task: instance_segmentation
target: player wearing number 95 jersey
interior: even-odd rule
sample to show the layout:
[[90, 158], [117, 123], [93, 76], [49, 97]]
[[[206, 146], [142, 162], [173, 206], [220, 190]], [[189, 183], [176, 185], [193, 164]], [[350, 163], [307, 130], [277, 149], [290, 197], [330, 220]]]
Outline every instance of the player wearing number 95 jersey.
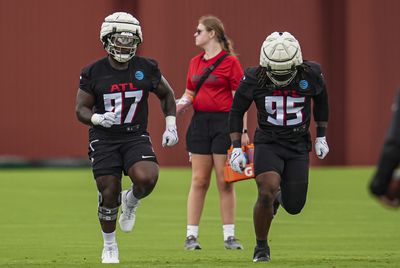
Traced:
[[[96, 181], [99, 197], [98, 212], [104, 243], [101, 258], [102, 263], [119, 263], [119, 256], [115, 233], [118, 208], [122, 204], [119, 222], [122, 231], [131, 232], [135, 223], [135, 216], [140, 200], [150, 194], [154, 188], [158, 179], [159, 169], [147, 128], [148, 114], [148, 102], [149, 92], [153, 93], [159, 98], [166, 122], [166, 129], [162, 138], [162, 146], [174, 146], [178, 141], [175, 116], [176, 112], [175, 97], [172, 89], [166, 80], [161, 74], [156, 61], [135, 55], [137, 48], [143, 41], [142, 30], [138, 20], [130, 14], [123, 12], [118, 12], [106, 17], [101, 26], [100, 39], [108, 55], [83, 69], [81, 73], [80, 82], [76, 102], [76, 113], [79, 121], [90, 126], [89, 133], [89, 157], [92, 162], [93, 173]], [[122, 173], [129, 176], [133, 186], [121, 193], [121, 183]]]
[[[254, 165], [258, 194], [258, 198], [255, 205], [253, 214], [256, 238], [256, 246], [254, 251], [253, 262], [270, 261], [270, 250], [267, 242], [269, 229], [274, 215], [279, 204], [290, 214], [299, 214], [305, 204], [308, 185], [309, 159], [308, 155], [311, 148], [309, 128], [312, 112], [316, 123], [316, 133], [315, 150], [318, 158], [323, 159], [329, 151], [325, 136], [328, 118], [328, 99], [325, 84], [319, 64], [309, 61], [303, 61], [299, 43], [289, 32], [273, 32], [263, 43], [260, 56], [260, 66], [246, 69], [245, 74], [236, 92], [231, 110], [229, 119], [231, 140], [234, 147], [230, 161], [232, 169], [241, 173], [246, 161], [240, 146], [243, 115], [254, 101], [257, 109], [258, 128], [255, 133], [254, 141], [255, 147]], [[311, 106], [313, 101], [313, 110]]]

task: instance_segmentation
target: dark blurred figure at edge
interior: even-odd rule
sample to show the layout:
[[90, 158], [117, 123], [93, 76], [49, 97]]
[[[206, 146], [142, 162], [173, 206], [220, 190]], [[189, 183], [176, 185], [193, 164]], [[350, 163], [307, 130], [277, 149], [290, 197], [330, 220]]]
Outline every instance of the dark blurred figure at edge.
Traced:
[[369, 186], [370, 192], [384, 205], [391, 207], [400, 207], [400, 202], [398, 195], [394, 197], [388, 192], [395, 169], [399, 166], [400, 160], [400, 112], [399, 108], [400, 104], [400, 90], [398, 90], [396, 100], [392, 107], [393, 114], [391, 124], [384, 142], [381, 152], [377, 168]]

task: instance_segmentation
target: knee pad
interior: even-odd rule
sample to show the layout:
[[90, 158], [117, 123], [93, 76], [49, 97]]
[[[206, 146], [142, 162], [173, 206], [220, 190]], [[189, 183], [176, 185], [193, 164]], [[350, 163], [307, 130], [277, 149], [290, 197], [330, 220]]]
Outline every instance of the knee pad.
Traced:
[[98, 216], [100, 220], [109, 221], [113, 221], [117, 219], [118, 212], [118, 208], [120, 207], [111, 208], [103, 207], [104, 206], [99, 206], [98, 209]]
[[114, 208], [110, 208], [103, 206], [103, 198], [101, 193], [99, 191], [98, 193], [98, 216], [100, 220], [109, 221], [113, 221], [117, 219], [119, 206], [121, 203], [121, 194], [118, 195], [117, 205], [118, 206]]

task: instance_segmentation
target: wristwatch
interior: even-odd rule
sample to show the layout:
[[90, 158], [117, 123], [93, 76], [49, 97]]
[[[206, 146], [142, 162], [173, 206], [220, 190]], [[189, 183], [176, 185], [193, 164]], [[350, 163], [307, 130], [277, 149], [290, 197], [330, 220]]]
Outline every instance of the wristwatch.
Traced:
[[248, 133], [248, 130], [247, 129], [243, 129], [242, 133]]

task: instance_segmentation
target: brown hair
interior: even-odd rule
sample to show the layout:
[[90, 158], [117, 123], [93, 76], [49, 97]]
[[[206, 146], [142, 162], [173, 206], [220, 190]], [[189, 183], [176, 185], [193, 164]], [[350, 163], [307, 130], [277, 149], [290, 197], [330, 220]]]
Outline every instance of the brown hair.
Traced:
[[206, 16], [204, 16], [200, 17], [199, 22], [199, 23], [204, 25], [207, 31], [211, 31], [213, 30], [215, 31], [218, 42], [222, 45], [223, 49], [228, 52], [228, 54], [232, 55], [236, 55], [233, 48], [233, 42], [227, 37], [222, 21], [218, 18], [214, 16], [210, 15]]

